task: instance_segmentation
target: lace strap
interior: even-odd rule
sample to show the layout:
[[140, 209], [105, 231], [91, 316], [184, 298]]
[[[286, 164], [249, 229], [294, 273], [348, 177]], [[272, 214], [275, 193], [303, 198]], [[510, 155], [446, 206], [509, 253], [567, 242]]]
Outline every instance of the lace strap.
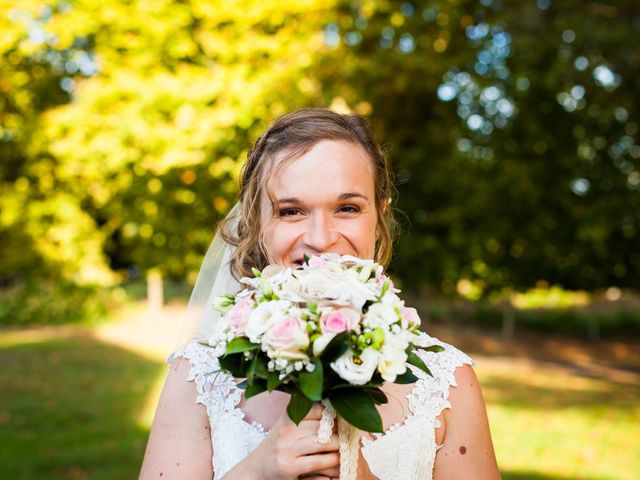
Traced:
[[187, 380], [195, 382], [198, 395], [196, 401], [206, 407], [209, 418], [214, 421], [222, 414], [241, 415], [241, 411], [236, 408], [241, 399], [242, 390], [237, 387], [232, 376], [221, 370], [218, 359], [212, 348], [196, 341], [192, 341], [182, 348], [171, 354], [166, 361], [171, 366], [176, 359], [181, 357], [189, 360], [191, 367]]
[[445, 408], [451, 408], [451, 404], [448, 400], [451, 387], [456, 387], [455, 372], [457, 368], [465, 364], [474, 365], [473, 360], [466, 354], [453, 346], [422, 333], [419, 340], [418, 344], [424, 346], [439, 345], [445, 349], [440, 352], [431, 352], [420, 350], [416, 352], [429, 368], [432, 376], [428, 375], [420, 369], [410, 366], [415, 375], [420, 377], [408, 398], [410, 410], [416, 415], [425, 415], [432, 421], [435, 428], [440, 427], [440, 422], [436, 419]]

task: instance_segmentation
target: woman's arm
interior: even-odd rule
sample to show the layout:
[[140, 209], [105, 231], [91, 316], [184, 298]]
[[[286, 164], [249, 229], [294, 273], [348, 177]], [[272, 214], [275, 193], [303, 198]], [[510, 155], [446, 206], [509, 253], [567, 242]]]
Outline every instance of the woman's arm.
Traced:
[[[194, 382], [186, 380], [191, 367], [188, 360], [180, 358], [176, 366], [171, 368], [161, 395], [151, 431], [140, 475], [140, 480], [152, 479], [191, 480], [209, 480], [213, 477], [212, 456], [209, 421], [205, 408], [201, 405], [196, 404], [197, 391]], [[284, 411], [268, 435], [255, 450], [225, 475], [225, 479], [259, 479], [290, 480], [303, 476], [309, 480], [337, 478], [339, 471], [338, 436], [334, 433], [327, 444], [318, 444], [315, 439], [324, 407], [317, 403], [297, 427]]]
[[443, 445], [437, 453], [434, 468], [433, 480], [461, 480], [471, 478], [478, 480], [499, 480], [500, 476], [491, 439], [488, 420], [485, 405], [477, 378], [472, 367], [465, 365], [456, 369], [455, 375], [457, 386], [450, 389], [449, 399], [452, 409], [445, 409], [442, 416], [445, 429]]
[[178, 479], [209, 480], [213, 477], [212, 452], [209, 423], [205, 407], [196, 403], [197, 393], [195, 383], [187, 380], [190, 369], [189, 360], [179, 357], [170, 369], [160, 398], [150, 434], [139, 478], [143, 480], [148, 479]]

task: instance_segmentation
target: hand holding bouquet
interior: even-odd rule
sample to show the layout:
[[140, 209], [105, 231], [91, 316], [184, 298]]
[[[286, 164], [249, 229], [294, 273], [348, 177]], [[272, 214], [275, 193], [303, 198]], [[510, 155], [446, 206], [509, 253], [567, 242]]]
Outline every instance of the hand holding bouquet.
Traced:
[[375, 406], [388, 401], [380, 387], [384, 381], [399, 383], [414, 383], [418, 378], [406, 368], [409, 363], [431, 374], [421, 358], [415, 353], [416, 349], [439, 351], [440, 346], [422, 347], [414, 343], [419, 334], [420, 320], [414, 308], [407, 308], [381, 266], [373, 261], [334, 254], [306, 257], [304, 264], [297, 269], [271, 265], [261, 271], [254, 270], [255, 278], [243, 278], [240, 282], [248, 287], [236, 295], [227, 295], [216, 299], [214, 307], [223, 314], [209, 342], [219, 357], [221, 367], [236, 377], [246, 378], [241, 384], [247, 398], [265, 391], [281, 390], [292, 395], [286, 412], [296, 424], [306, 415], [315, 401], [328, 401], [338, 414], [352, 426], [370, 432], [382, 432], [382, 420]]

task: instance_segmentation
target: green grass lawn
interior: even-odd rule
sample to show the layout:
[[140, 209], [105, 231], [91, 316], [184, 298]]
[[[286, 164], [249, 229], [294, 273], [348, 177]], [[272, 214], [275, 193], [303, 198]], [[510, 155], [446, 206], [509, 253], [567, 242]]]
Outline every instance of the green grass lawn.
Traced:
[[165, 372], [163, 365], [85, 336], [84, 338], [52, 339], [35, 343], [17, 344], [0, 347], [0, 383], [2, 392], [0, 399], [0, 479], [136, 479], [149, 430], [141, 421], [149, 392], [158, 377]]
[[570, 371], [547, 366], [532, 368], [511, 364], [483, 366], [481, 361], [477, 368], [488, 407], [495, 447], [504, 479], [558, 480], [571, 479], [599, 480], [610, 479], [628, 480], [640, 478], [640, 449], [636, 440], [640, 437], [640, 386], [590, 378]]
[[[143, 454], [150, 421], [165, 367], [162, 362], [95, 339], [90, 329], [62, 337], [49, 334], [40, 338], [0, 336], [0, 479], [136, 479]], [[479, 357], [476, 368], [486, 397], [498, 460], [505, 480], [640, 479], [640, 450], [637, 443], [640, 436], [640, 385], [590, 377], [570, 369], [507, 358], [494, 359]]]

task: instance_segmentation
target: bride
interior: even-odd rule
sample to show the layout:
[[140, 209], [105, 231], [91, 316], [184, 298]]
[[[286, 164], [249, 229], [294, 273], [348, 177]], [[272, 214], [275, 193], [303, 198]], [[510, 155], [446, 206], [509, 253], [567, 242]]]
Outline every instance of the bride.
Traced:
[[[198, 282], [206, 276], [204, 297], [208, 298], [213, 284], [239, 287], [235, 279], [251, 275], [251, 267], [264, 268], [269, 262], [287, 266], [301, 265], [304, 255], [331, 252], [375, 259], [385, 265], [391, 258], [393, 221], [391, 203], [393, 185], [387, 159], [364, 121], [358, 116], [338, 114], [324, 109], [304, 109], [280, 117], [253, 145], [241, 178], [240, 202], [224, 221], [213, 243], [230, 257], [214, 275], [203, 265]], [[338, 435], [334, 433], [326, 445], [315, 440], [324, 407], [317, 403], [297, 427], [285, 414], [289, 395], [281, 391], [265, 392], [245, 401], [235, 379], [221, 371], [209, 348], [195, 338], [170, 357], [172, 364], [157, 408], [140, 475], [140, 479], [318, 479], [339, 478], [340, 462]], [[382, 388], [390, 402], [378, 407], [384, 425], [384, 434], [360, 433], [360, 451], [357, 470], [359, 479], [499, 479], [483, 398], [468, 355], [423, 333], [421, 339], [428, 345], [436, 343], [445, 347], [441, 353], [419, 352], [433, 374], [432, 378], [417, 370], [418, 382], [407, 385], [385, 383]], [[205, 338], [212, 319], [202, 322], [199, 338]]]

